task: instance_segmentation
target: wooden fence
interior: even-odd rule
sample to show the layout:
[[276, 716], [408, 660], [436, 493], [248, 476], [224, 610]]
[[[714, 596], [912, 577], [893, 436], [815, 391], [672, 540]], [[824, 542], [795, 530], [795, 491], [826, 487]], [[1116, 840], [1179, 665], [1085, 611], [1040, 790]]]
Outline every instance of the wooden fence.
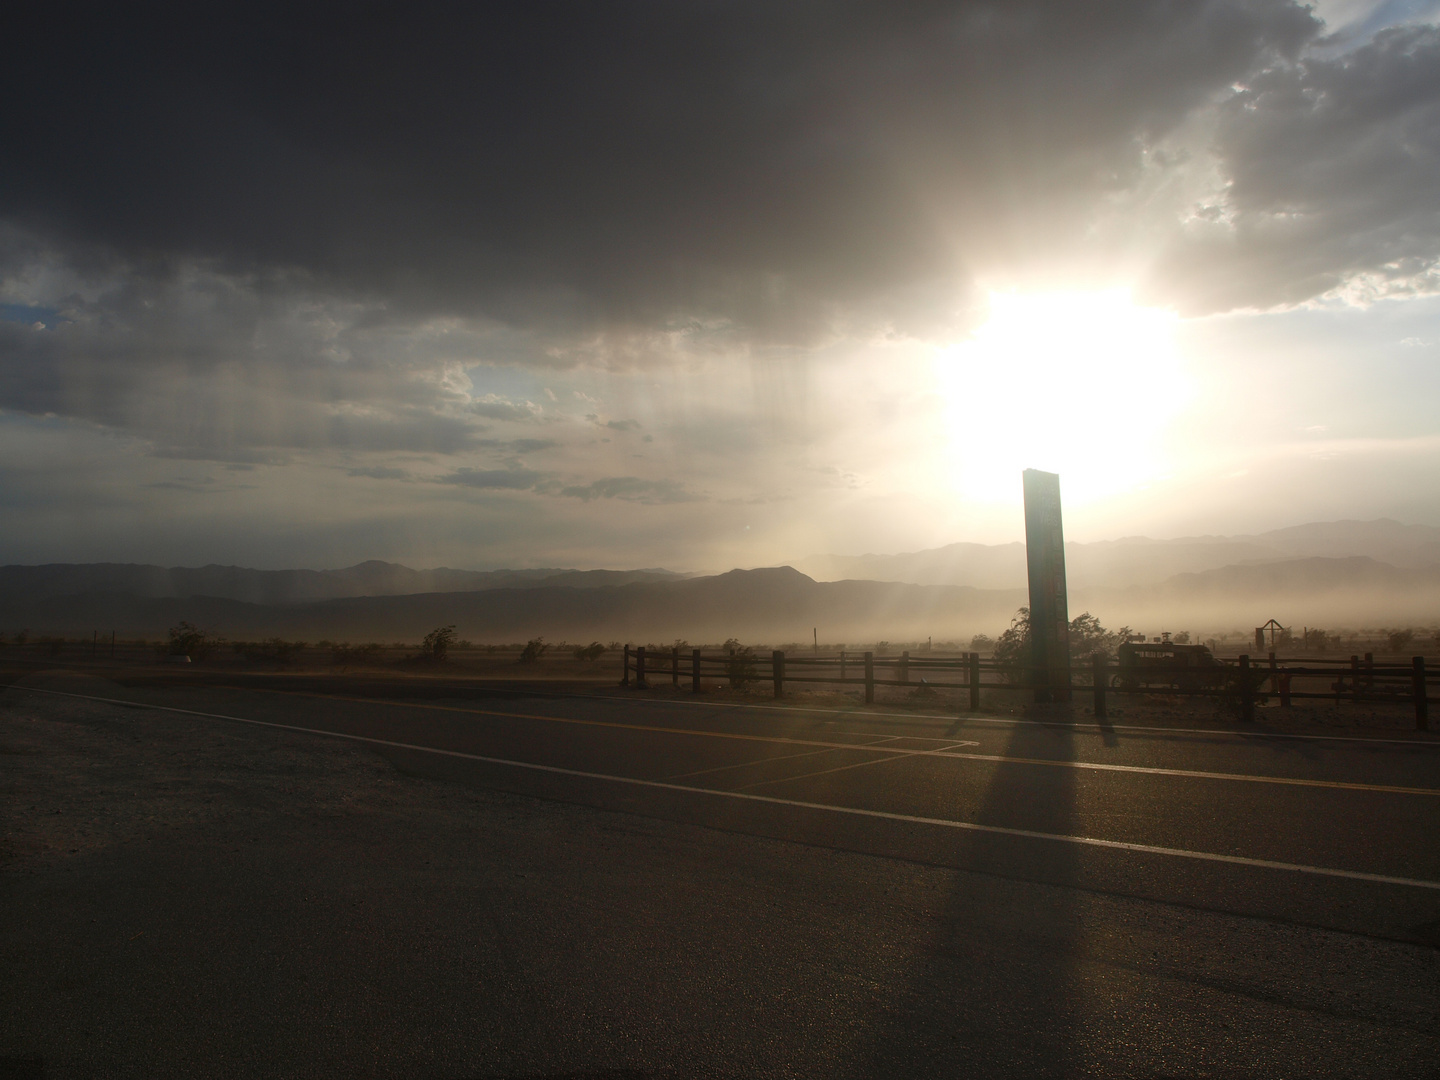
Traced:
[[1047, 691], [1055, 701], [1088, 694], [1097, 720], [1107, 717], [1107, 698], [1113, 694], [1173, 694], [1224, 699], [1234, 705], [1243, 721], [1253, 721], [1257, 702], [1276, 696], [1283, 708], [1300, 699], [1413, 704], [1417, 730], [1428, 730], [1429, 686], [1440, 677], [1427, 671], [1425, 659], [1418, 655], [1409, 662], [1375, 662], [1372, 653], [1343, 660], [1283, 659], [1273, 654], [1254, 660], [1248, 655], [1218, 660], [1213, 667], [1147, 665], [1126, 667], [1100, 656], [1072, 667], [1068, 685], [1039, 679], [1040, 672], [1001, 664], [972, 653], [949, 656], [918, 655], [878, 656], [871, 652], [833, 656], [790, 654], [775, 649], [768, 657], [745, 650], [713, 653], [625, 646], [622, 685], [643, 688], [665, 680], [677, 688], [687, 680], [693, 693], [701, 692], [703, 680], [727, 680], [732, 687], [769, 681], [778, 699], [790, 683], [863, 687], [865, 703], [874, 703], [876, 686], [957, 690], [970, 711], [979, 710], [982, 691]]

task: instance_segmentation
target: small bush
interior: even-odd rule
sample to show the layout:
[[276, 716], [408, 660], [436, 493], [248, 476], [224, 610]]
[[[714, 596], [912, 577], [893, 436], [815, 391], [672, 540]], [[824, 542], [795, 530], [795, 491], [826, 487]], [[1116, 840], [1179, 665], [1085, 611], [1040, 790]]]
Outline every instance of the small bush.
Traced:
[[[1112, 658], [1118, 645], [1137, 636], [1126, 626], [1115, 632], [1107, 631], [1096, 617], [1085, 611], [1069, 622], [1068, 629], [1070, 661], [1073, 666], [1077, 666], [1097, 654]], [[1032, 663], [1030, 613], [1028, 606], [1018, 609], [1010, 626], [995, 643], [993, 653], [994, 660], [1010, 683], [1025, 683]]]
[[726, 641], [724, 646], [728, 654], [728, 674], [731, 686], [735, 688], [742, 688], [758, 679], [753, 648], [741, 645], [737, 639], [731, 638]]
[[339, 644], [332, 647], [331, 656], [332, 664], [344, 669], [352, 665], [369, 665], [378, 662], [381, 646], [377, 643], [369, 643], [362, 645]]
[[169, 641], [165, 651], [172, 655], [187, 655], [193, 660], [201, 660], [223, 642], [222, 638], [187, 621], [183, 620], [168, 630]]
[[587, 646], [577, 647], [574, 651], [574, 655], [577, 660], [586, 661], [593, 661], [597, 659], [607, 651], [606, 646], [596, 640]]
[[528, 641], [520, 652], [519, 663], [523, 664], [537, 662], [549, 647], [542, 637], [537, 637]]
[[1386, 639], [1388, 648], [1391, 653], [1402, 653], [1410, 646], [1416, 636], [1414, 630], [1409, 628], [1387, 632]]
[[300, 641], [288, 642], [278, 638], [273, 638], [258, 642], [233, 642], [234, 651], [250, 661], [288, 666], [297, 662], [302, 652], [308, 647], [306, 642]]
[[434, 629], [426, 635], [421, 644], [422, 655], [434, 661], [444, 661], [451, 646], [455, 639], [456, 628], [454, 624]]

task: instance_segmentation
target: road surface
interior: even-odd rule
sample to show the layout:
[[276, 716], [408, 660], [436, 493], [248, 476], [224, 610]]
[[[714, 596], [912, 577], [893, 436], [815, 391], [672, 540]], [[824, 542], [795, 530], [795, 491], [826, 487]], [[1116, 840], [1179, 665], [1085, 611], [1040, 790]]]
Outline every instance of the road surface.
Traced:
[[[63, 707], [116, 722], [242, 733], [251, 740], [323, 737], [380, 756], [420, 784], [517, 797], [530, 815], [585, 813], [614, 832], [581, 854], [547, 834], [528, 866], [536, 881], [527, 903], [561, 908], [588, 940], [614, 938], [569, 974], [553, 940], [502, 935], [511, 977], [468, 988], [477, 1014], [508, 1009], [534, 1054], [516, 1056], [500, 1029], [468, 1036], [493, 1056], [434, 1059], [432, 1076], [602, 1075], [604, 1068], [633, 1068], [636, 1075], [1426, 1075], [1440, 1057], [1440, 742], [1418, 735], [1318, 737], [1235, 731], [1235, 724], [1096, 724], [1056, 713], [1024, 720], [721, 703], [633, 692], [548, 693], [459, 686], [417, 693], [412, 683], [331, 684], [321, 680], [224, 685], [132, 679], [125, 684], [55, 673], [27, 678], [4, 693], [5, 708], [29, 715]], [[400, 1075], [400, 1044], [464, 1042], [452, 1017], [421, 1033], [412, 1021], [374, 1061], [374, 1075]], [[16, 1062], [30, 1043], [53, 1048], [38, 1018], [8, 1032]], [[595, 1024], [605, 1012], [603, 1052], [588, 1058], [570, 1036]], [[623, 983], [633, 1006], [616, 1013], [586, 997]], [[680, 837], [679, 879], [656, 865], [656, 848]], [[604, 897], [572, 876], [580, 864], [604, 878]], [[431, 915], [440, 937], [467, 940], [463, 929]], [[560, 1006], [574, 995], [591, 1003], [573, 1016]], [[174, 956], [172, 980], [200, 960]], [[499, 925], [524, 916], [499, 900]], [[403, 855], [370, 872], [396, 873]]]

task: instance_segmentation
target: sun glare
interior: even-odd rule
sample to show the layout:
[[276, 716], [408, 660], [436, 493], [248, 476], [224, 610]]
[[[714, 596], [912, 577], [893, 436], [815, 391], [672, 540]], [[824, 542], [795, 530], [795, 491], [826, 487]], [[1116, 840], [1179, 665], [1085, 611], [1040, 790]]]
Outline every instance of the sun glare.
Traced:
[[945, 400], [944, 415], [951, 452], [947, 474], [963, 496], [983, 501], [1011, 502], [1019, 498], [1019, 471], [1028, 466], [1061, 473], [1067, 500], [1082, 500], [1135, 490], [1167, 471], [1166, 429], [1188, 401], [1189, 388], [1174, 346], [1175, 313], [1135, 305], [1125, 290], [1099, 292], [991, 293], [989, 318], [968, 340], [942, 351], [936, 360], [936, 376]]

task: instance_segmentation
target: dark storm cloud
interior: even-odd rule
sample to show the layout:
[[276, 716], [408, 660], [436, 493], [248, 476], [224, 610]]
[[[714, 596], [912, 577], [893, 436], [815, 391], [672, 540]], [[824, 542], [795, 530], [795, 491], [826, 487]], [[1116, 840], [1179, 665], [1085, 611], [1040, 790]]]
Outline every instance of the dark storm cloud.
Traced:
[[1280, 0], [928, 3], [655, 3], [478, 5], [30, 5], [7, 14], [0, 215], [99, 260], [201, 259], [238, 274], [293, 269], [330, 290], [385, 297], [390, 309], [475, 314], [552, 329], [598, 325], [652, 325], [680, 315], [718, 316], [769, 339], [801, 339], [836, 320], [923, 329], [951, 322], [974, 268], [1083, 237], [1092, 200], [1124, 187], [1141, 164], [1140, 149], [1233, 82], [1295, 52], [1319, 30], [1304, 8]]
[[[1300, 302], [1354, 280], [1362, 293], [1405, 292], [1428, 273], [1433, 277], [1440, 250], [1440, 33], [1434, 26], [1384, 30], [1369, 43], [1341, 56], [1278, 66], [1259, 74], [1223, 109], [1215, 149], [1231, 182], [1223, 200], [1209, 210], [1228, 219], [1223, 229], [1183, 247], [1165, 269], [1166, 276], [1185, 283], [1192, 308], [1212, 309]], [[1421, 284], [1434, 292], [1440, 280]]]
[[346, 470], [348, 476], [385, 480], [407, 480], [411, 478], [411, 474], [407, 470], [391, 467], [376, 466], [372, 467], [353, 467]]
[[436, 478], [436, 482], [480, 489], [529, 490], [544, 478], [541, 473], [531, 470], [520, 468], [483, 470], [466, 467]]
[[567, 486], [559, 490], [559, 494], [588, 501], [595, 499], [617, 499], [651, 504], [701, 501], [703, 497], [687, 490], [683, 483], [669, 480], [647, 480], [631, 476], [601, 479], [584, 485]]

